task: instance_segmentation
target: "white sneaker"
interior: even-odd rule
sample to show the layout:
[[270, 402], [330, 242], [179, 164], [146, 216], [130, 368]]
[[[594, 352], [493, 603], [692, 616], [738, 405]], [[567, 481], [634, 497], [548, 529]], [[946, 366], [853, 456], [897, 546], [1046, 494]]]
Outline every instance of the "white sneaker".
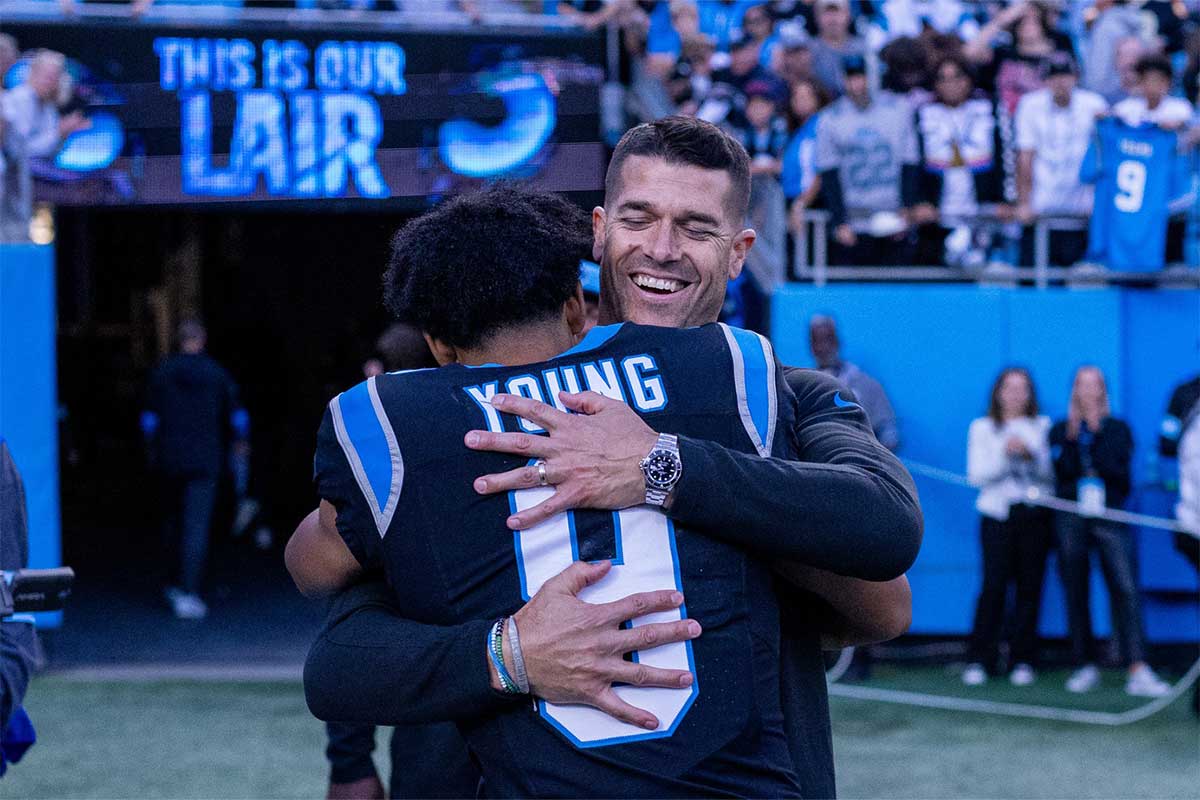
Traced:
[[1019, 687], [1025, 687], [1033, 684], [1036, 680], [1036, 673], [1032, 666], [1026, 663], [1017, 663], [1009, 675], [1010, 684]]
[[171, 599], [175, 618], [189, 620], [200, 620], [205, 618], [207, 614], [207, 606], [200, 597], [194, 594], [180, 592]]
[[1171, 691], [1171, 685], [1160, 679], [1148, 665], [1142, 665], [1129, 674], [1124, 691], [1130, 696], [1155, 698], [1163, 696]]
[[1100, 675], [1098, 668], [1093, 664], [1088, 664], [1072, 672], [1066, 683], [1066, 688], [1069, 692], [1076, 693], [1085, 693], [1094, 689], [1099, 685]]
[[986, 671], [982, 665], [978, 663], [970, 663], [964, 670], [961, 677], [964, 684], [968, 686], [980, 686], [987, 682], [987, 675]]

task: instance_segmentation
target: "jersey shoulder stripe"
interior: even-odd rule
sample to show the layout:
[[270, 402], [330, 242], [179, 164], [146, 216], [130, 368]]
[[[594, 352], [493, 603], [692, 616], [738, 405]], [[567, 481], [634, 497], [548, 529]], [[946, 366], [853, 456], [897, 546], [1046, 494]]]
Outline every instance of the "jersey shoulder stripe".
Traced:
[[345, 455], [361, 491], [371, 511], [380, 537], [385, 536], [399, 501], [404, 479], [404, 463], [395, 433], [381, 403], [376, 385], [376, 377], [372, 378], [335, 397], [329, 405], [338, 442]]
[[770, 342], [764, 337], [751, 331], [720, 324], [733, 360], [734, 380], [739, 412], [746, 431], [760, 456], [771, 456], [777, 421], [778, 409], [776, 363]]

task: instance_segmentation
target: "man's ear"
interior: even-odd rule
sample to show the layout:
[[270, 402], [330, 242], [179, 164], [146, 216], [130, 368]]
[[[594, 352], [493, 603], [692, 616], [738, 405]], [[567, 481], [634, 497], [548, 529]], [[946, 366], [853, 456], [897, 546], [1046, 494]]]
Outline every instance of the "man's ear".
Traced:
[[730, 253], [729, 272], [728, 276], [730, 280], [736, 279], [743, 269], [747, 255], [757, 238], [756, 232], [752, 229], [747, 228], [739, 232], [733, 239]]
[[434, 358], [439, 366], [443, 366], [458, 362], [458, 356], [456, 348], [440, 340], [433, 338], [427, 333], [422, 333], [423, 336]]
[[605, 210], [602, 206], [598, 206], [593, 209], [592, 216], [593, 238], [593, 248], [592, 252], [594, 261], [600, 263], [604, 249], [606, 234], [606, 214]]
[[577, 340], [581, 337], [587, 321], [587, 311], [581, 284], [577, 283], [573, 293], [564, 304], [564, 317], [572, 336]]

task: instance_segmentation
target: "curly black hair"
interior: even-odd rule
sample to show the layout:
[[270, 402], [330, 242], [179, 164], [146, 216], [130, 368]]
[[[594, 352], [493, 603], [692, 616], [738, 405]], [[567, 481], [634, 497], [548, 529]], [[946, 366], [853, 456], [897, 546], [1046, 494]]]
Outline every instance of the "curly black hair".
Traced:
[[414, 325], [434, 338], [456, 347], [474, 348], [501, 329], [545, 319], [558, 314], [579, 283], [579, 260], [590, 257], [592, 240], [589, 217], [581, 208], [554, 194], [501, 184], [451, 199], [405, 225], [392, 239], [391, 254], [384, 276], [384, 305], [400, 320]]

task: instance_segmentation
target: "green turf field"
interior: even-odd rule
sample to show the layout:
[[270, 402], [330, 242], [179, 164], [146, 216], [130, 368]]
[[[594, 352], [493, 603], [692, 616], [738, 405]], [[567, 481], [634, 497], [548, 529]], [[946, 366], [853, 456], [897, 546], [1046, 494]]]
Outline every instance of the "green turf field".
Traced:
[[[306, 712], [299, 686], [283, 683], [83, 682], [47, 676], [34, 682], [26, 703], [42, 740], [0, 783], [0, 796], [16, 798], [136, 797], [319, 797], [324, 793], [323, 730]], [[1200, 793], [1200, 728], [1183, 700], [1144, 722], [1117, 729], [944, 711], [835, 698], [832, 707], [841, 797], [922, 798], [1196, 798]], [[998, 680], [984, 689], [967, 691], [944, 669], [904, 670], [878, 668], [871, 685], [1063, 706], [1073, 699], [1061, 690], [1061, 675], [1044, 676], [1038, 686], [1019, 691]], [[1117, 711], [1129, 707], [1114, 674], [1102, 689], [1075, 706]]]

